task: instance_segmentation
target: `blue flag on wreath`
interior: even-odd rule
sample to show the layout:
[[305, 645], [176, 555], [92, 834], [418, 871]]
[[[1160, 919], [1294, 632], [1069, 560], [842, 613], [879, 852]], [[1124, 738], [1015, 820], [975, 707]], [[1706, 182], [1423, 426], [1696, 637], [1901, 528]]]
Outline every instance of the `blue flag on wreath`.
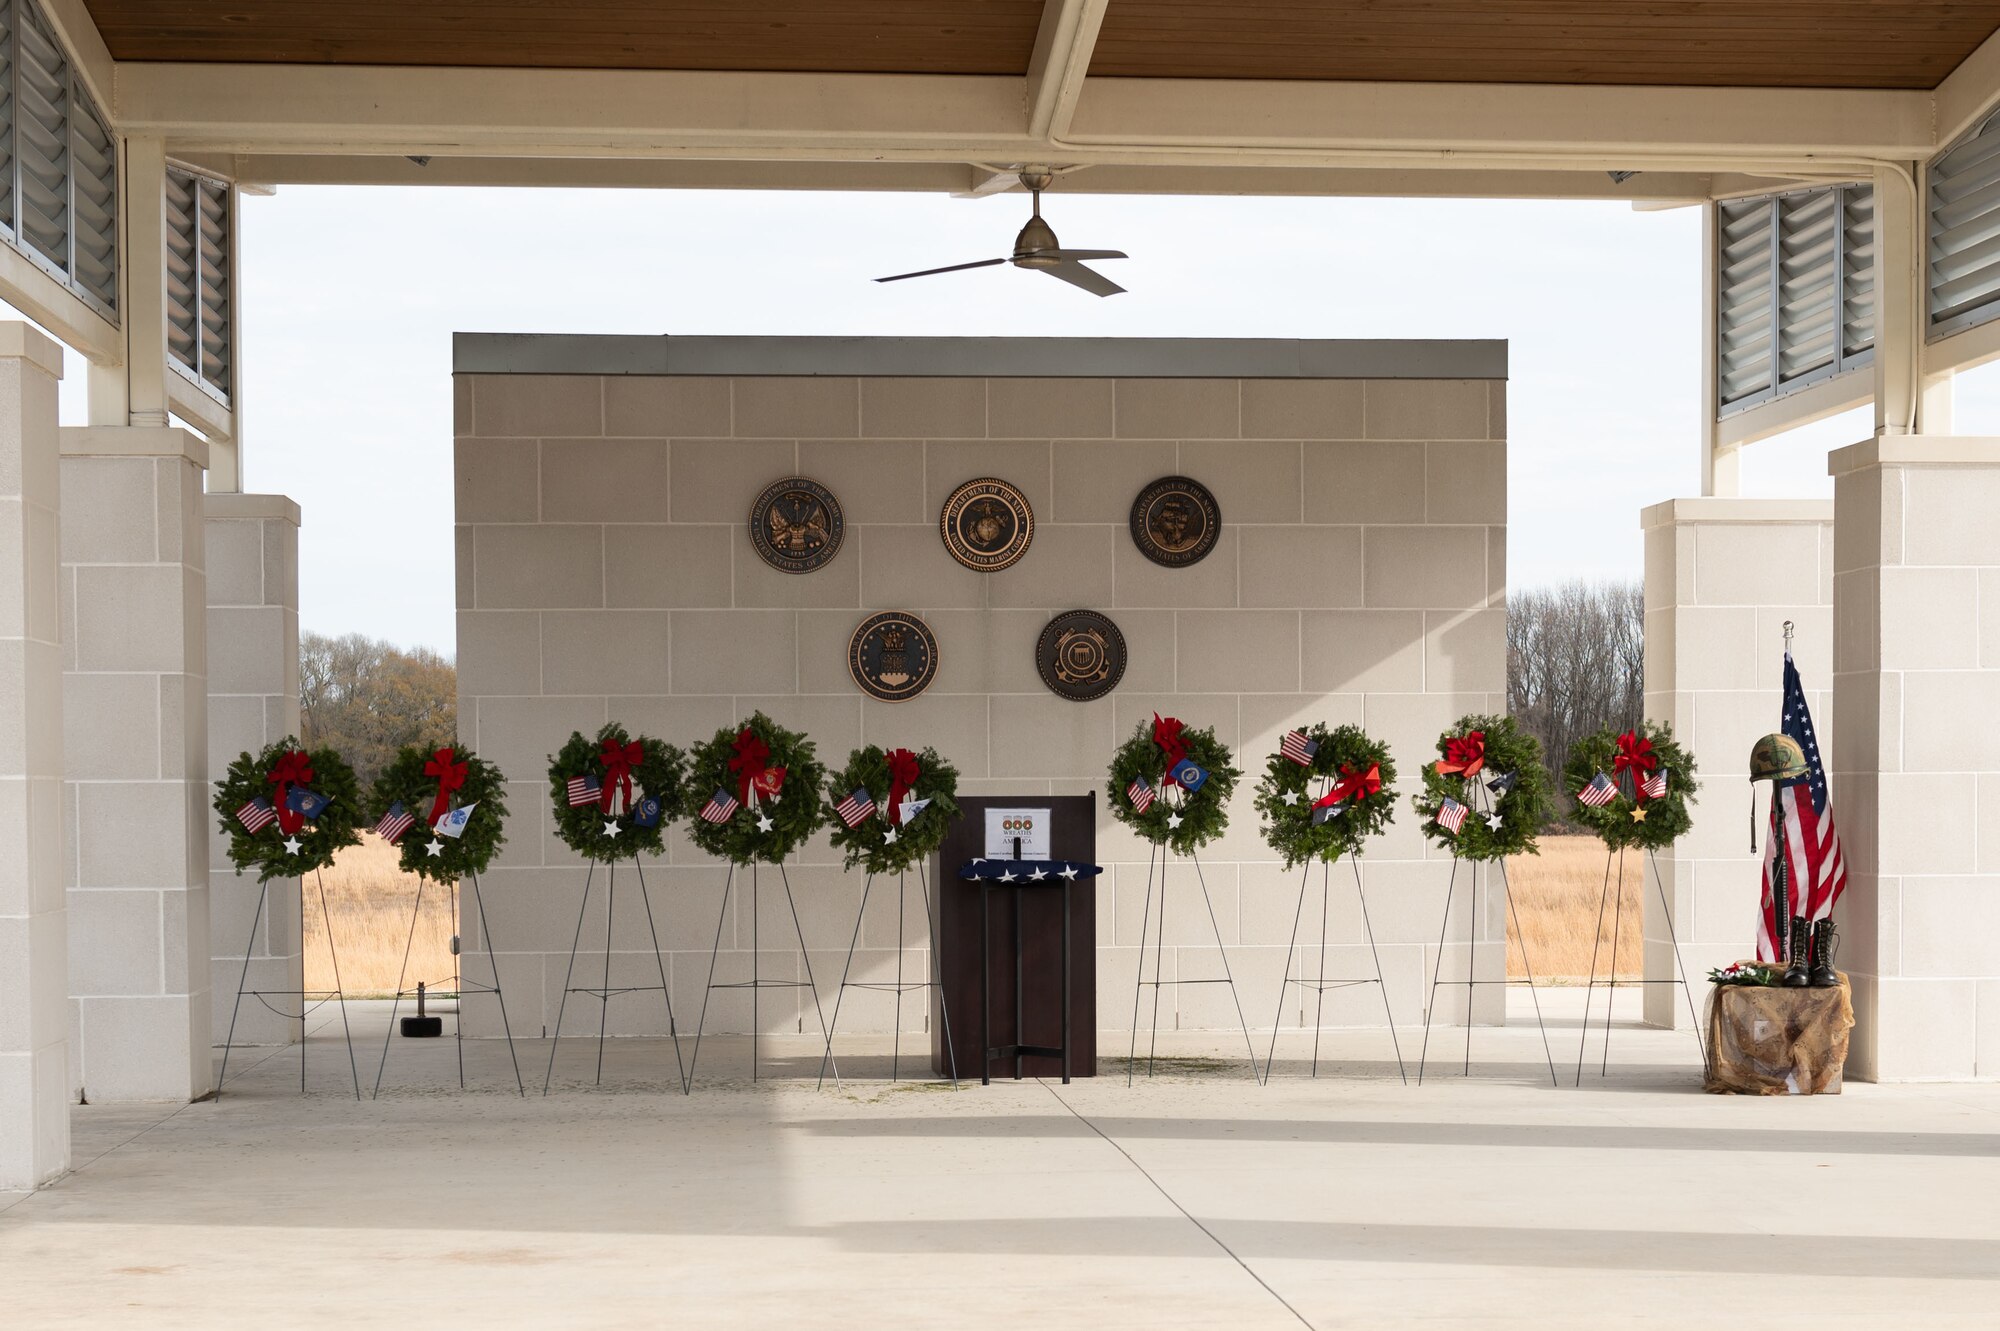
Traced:
[[663, 808], [658, 797], [648, 796], [638, 803], [631, 813], [632, 823], [638, 828], [653, 828], [659, 825], [663, 816]]
[[293, 785], [288, 792], [286, 800], [287, 807], [310, 821], [315, 819], [331, 803], [330, 799], [304, 787]]
[[1172, 780], [1190, 792], [1197, 791], [1208, 777], [1208, 772], [1184, 757], [1173, 768], [1169, 775]]

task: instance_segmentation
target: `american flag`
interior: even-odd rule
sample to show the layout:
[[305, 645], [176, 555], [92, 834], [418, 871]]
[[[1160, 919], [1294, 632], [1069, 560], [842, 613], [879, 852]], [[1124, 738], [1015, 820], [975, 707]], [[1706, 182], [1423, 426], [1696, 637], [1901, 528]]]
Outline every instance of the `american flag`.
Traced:
[[599, 778], [587, 775], [571, 777], [567, 783], [567, 798], [569, 806], [577, 807], [600, 802], [602, 787]]
[[1828, 917], [1847, 884], [1843, 851], [1830, 806], [1828, 786], [1802, 683], [1789, 652], [1785, 659], [1781, 731], [1798, 743], [1806, 758], [1807, 776], [1780, 786], [1773, 801], [1771, 834], [1767, 837], [1763, 865], [1757, 954], [1759, 961], [1779, 962], [1788, 936], [1788, 922], [1779, 919], [1773, 881], [1781, 820], [1792, 913], [1814, 921]]
[[1577, 803], [1590, 807], [1601, 807], [1610, 803], [1618, 797], [1620, 793], [1617, 786], [1610, 778], [1600, 771], [1587, 786], [1576, 794]]
[[1309, 739], [1303, 730], [1285, 732], [1281, 740], [1281, 755], [1286, 758], [1300, 765], [1310, 765], [1317, 751], [1317, 743]]
[[236, 818], [251, 834], [259, 831], [276, 819], [276, 811], [269, 801], [263, 797], [259, 796], [246, 803], [236, 812]]
[[836, 806], [836, 811], [848, 828], [853, 829], [875, 812], [875, 804], [865, 788], [858, 787]]
[[1435, 816], [1436, 823], [1454, 835], [1458, 833], [1466, 819], [1468, 812], [1468, 807], [1447, 796]]
[[392, 805], [374, 827], [374, 832], [386, 841], [393, 844], [414, 825], [414, 818], [400, 801]]
[[1154, 791], [1144, 777], [1136, 777], [1126, 792], [1136, 812], [1143, 813], [1147, 811], [1154, 799]]
[[1643, 795], [1649, 799], [1658, 799], [1666, 797], [1668, 781], [1667, 769], [1663, 768], [1645, 777], [1640, 788]]
[[739, 805], [737, 798], [724, 789], [718, 788], [701, 811], [700, 816], [703, 820], [718, 824], [726, 822], [737, 812]]

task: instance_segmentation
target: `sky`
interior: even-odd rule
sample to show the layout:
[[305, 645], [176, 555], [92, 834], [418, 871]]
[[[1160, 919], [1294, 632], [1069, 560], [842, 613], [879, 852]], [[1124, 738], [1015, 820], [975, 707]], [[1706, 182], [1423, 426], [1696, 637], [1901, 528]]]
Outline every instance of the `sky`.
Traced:
[[[1105, 300], [1006, 266], [880, 287], [871, 277], [1005, 254], [1029, 204], [1019, 193], [972, 200], [912, 194], [289, 187], [241, 202], [244, 489], [288, 494], [301, 503], [301, 627], [453, 650], [451, 335], [454, 331], [740, 334], [1157, 336], [1348, 338], [1503, 338], [1509, 340], [1509, 569], [1512, 586], [1641, 575], [1640, 507], [1698, 492], [1700, 210], [1636, 211], [1624, 204], [1532, 201], [1089, 196], [1045, 194], [1044, 213], [1069, 247], [1126, 249], [1133, 258], [1100, 265], [1129, 291]], [[1826, 496], [1825, 451], [1866, 436], [1872, 421], [1861, 411], [1747, 449], [1744, 494]], [[2000, 417], [2000, 389], [1960, 381], [1959, 432]], [[83, 363], [71, 352], [62, 398], [65, 424], [86, 420]]]

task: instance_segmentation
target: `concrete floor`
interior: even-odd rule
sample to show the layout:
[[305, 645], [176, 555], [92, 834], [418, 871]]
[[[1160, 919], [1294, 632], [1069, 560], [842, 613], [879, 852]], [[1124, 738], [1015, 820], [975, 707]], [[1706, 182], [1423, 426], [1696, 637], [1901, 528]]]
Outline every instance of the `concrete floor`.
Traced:
[[[299, 1095], [297, 1048], [231, 1059], [229, 1094], [217, 1104], [78, 1108], [74, 1173], [40, 1194], [0, 1194], [0, 1326], [258, 1327], [324, 1326], [1173, 1328], [1699, 1326], [2000, 1326], [2000, 1086], [1850, 1086], [1844, 1097], [1786, 1101], [1701, 1096], [1691, 1036], [1616, 1026], [1608, 1077], [1592, 1066], [1576, 1089], [1579, 994], [1542, 992], [1563, 1085], [1554, 1089], [1522, 994], [1511, 1028], [1475, 1031], [1473, 1077], [1461, 1076], [1464, 1030], [1437, 1031], [1425, 1085], [1414, 1085], [1417, 1031], [1402, 1032], [1413, 1084], [1398, 1081], [1385, 1032], [1338, 1033], [1315, 1081], [1286, 1059], [1305, 1045], [1288, 1037], [1272, 1082], [1256, 1086], [1226, 1040], [1175, 1036], [1161, 1051], [1189, 1059], [1129, 1088], [1124, 1077], [949, 1087], [865, 1082], [878, 1041], [843, 1041], [846, 1088], [815, 1092], [816, 1041], [766, 1041], [777, 1080], [749, 1083], [745, 1040], [710, 1040], [693, 1097], [680, 1096], [667, 1042], [614, 1042], [597, 1092], [591, 1043], [565, 1041], [553, 1094], [538, 1095], [548, 1045], [521, 1043], [531, 1097], [515, 1096], [505, 1045], [467, 1045], [468, 1090], [458, 1092], [452, 1043], [395, 1042], [380, 1100], [354, 1102], [345, 1048], [322, 1021], [310, 1046], [310, 1094]], [[387, 1014], [357, 1004], [358, 1063], [370, 1083]]]

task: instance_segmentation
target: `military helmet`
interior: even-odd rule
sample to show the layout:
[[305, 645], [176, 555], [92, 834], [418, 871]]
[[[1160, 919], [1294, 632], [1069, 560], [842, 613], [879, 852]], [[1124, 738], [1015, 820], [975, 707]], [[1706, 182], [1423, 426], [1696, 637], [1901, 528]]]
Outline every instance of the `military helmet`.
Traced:
[[1788, 735], [1773, 732], [1758, 740], [1754, 746], [1750, 761], [1750, 780], [1782, 782], [1804, 777], [1807, 773], [1805, 756], [1799, 744]]

